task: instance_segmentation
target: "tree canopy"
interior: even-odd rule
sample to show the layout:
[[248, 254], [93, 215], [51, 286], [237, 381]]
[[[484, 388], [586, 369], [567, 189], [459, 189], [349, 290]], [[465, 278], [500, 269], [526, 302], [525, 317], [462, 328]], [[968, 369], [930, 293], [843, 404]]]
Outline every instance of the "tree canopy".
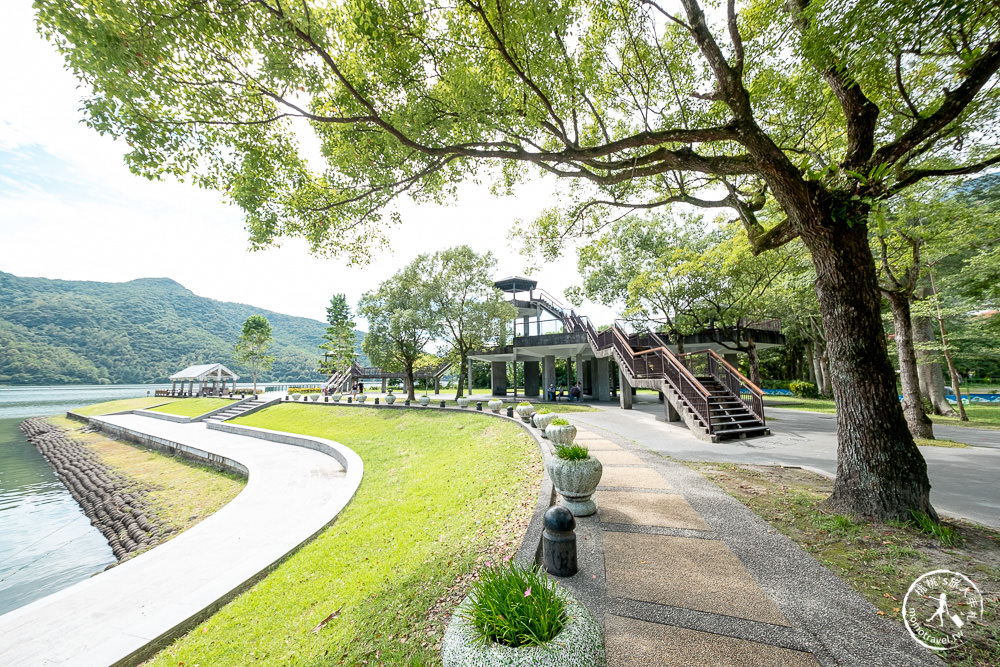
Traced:
[[243, 324], [241, 335], [235, 346], [234, 358], [240, 363], [244, 364], [250, 369], [252, 377], [254, 390], [256, 391], [256, 385], [259, 374], [270, 369], [276, 358], [268, 353], [273, 339], [273, 332], [269, 321], [263, 315], [255, 314], [248, 317]]
[[[854, 515], [908, 519], [913, 509], [933, 515], [925, 464], [906, 428], [884, 339], [875, 266], [868, 243], [868, 222], [891, 197], [928, 178], [969, 174], [1000, 162], [1000, 86], [1000, 6], [968, 0], [732, 0], [706, 14], [697, 0], [582, 0], [571, 2], [485, 0], [327, 3], [266, 0], [107, 0], [70, 3], [36, 0], [41, 31], [55, 42], [90, 92], [83, 105], [87, 123], [130, 142], [129, 167], [146, 176], [178, 175], [223, 192], [245, 211], [253, 244], [265, 244], [282, 235], [303, 236], [317, 252], [342, 252], [357, 260], [383, 238], [378, 222], [399, 195], [444, 201], [462, 179], [489, 164], [499, 190], [512, 190], [531, 165], [569, 183], [557, 206], [537, 220], [533, 234], [553, 250], [566, 234], [593, 232], [618, 214], [677, 203], [732, 211], [757, 253], [802, 238], [816, 268], [816, 286], [838, 409], [839, 461], [831, 508]], [[299, 144], [311, 131], [319, 140], [323, 164], [310, 164]]]

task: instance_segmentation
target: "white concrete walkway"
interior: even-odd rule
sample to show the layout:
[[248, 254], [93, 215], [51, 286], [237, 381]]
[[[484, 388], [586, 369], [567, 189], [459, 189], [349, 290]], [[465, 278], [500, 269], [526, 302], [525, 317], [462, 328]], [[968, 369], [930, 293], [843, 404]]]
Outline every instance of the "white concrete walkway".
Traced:
[[179, 424], [132, 415], [102, 417], [110, 425], [148, 434], [240, 463], [249, 471], [248, 485], [231, 503], [178, 537], [115, 568], [0, 617], [0, 665], [7, 667], [18, 665], [111, 665], [130, 658], [151, 642], [168, 637], [218, 601], [227, 597], [328, 525], [352, 498], [362, 479], [363, 463], [352, 450], [327, 440], [267, 432], [274, 437], [297, 441], [298, 446], [208, 429], [205, 423]]

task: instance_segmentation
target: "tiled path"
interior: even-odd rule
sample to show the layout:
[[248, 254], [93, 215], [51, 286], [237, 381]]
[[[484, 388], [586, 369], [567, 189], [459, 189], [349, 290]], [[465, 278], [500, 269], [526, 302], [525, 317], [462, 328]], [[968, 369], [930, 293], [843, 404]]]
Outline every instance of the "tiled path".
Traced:
[[247, 486], [234, 500], [205, 520], [175, 538], [108, 571], [0, 617], [0, 665], [38, 667], [45, 665], [110, 665], [125, 661], [151, 641], [170, 636], [199, 616], [261, 574], [332, 521], [357, 490], [363, 470], [361, 460], [348, 448], [317, 438], [319, 446], [339, 448], [348, 470], [335, 458], [312, 449], [207, 429], [205, 423], [181, 424], [133, 415], [115, 415], [101, 418], [109, 423], [195, 448], [239, 462], [249, 470]]
[[692, 665], [909, 665], [942, 664], [913, 641], [902, 627], [876, 614], [877, 609], [850, 590], [842, 581], [739, 503], [687, 467], [675, 464], [615, 436], [580, 429], [578, 438], [605, 467], [596, 497], [598, 515], [577, 520], [579, 573], [562, 581], [577, 593], [604, 622], [609, 667]]

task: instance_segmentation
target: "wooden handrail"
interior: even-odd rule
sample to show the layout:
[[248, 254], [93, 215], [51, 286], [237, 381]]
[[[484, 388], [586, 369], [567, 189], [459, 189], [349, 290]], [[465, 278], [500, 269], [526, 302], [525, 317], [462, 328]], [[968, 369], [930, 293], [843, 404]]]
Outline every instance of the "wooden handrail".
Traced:
[[615, 333], [623, 343], [633, 357], [656, 352], [663, 352], [666, 357], [671, 361], [701, 394], [707, 398], [710, 394], [684, 365], [680, 363], [670, 350], [662, 346], [638, 352], [633, 350], [625, 337], [621, 333], [616, 325], [614, 328]]
[[706, 351], [713, 356], [724, 365], [755, 393], [760, 396], [762, 395], [762, 390], [735, 368], [713, 350], [709, 349]]

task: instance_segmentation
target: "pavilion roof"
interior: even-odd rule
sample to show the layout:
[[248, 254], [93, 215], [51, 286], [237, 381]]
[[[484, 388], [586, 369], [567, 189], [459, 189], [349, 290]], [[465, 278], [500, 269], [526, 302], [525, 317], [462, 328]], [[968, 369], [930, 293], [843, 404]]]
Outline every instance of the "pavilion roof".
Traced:
[[170, 376], [171, 381], [193, 380], [198, 382], [217, 377], [226, 380], [238, 380], [239, 376], [223, 365], [219, 363], [207, 364], [194, 365], [184, 369]]
[[505, 292], [513, 292], [534, 290], [537, 286], [537, 281], [529, 278], [518, 276], [511, 276], [506, 278], [501, 279], [494, 282], [494, 286]]

